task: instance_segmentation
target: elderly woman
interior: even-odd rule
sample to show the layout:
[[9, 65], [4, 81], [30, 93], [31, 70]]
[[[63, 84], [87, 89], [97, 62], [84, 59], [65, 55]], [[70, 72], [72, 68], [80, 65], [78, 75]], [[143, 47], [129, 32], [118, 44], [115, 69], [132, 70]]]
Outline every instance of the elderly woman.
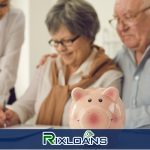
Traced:
[[52, 7], [47, 16], [46, 20], [46, 24], [48, 28], [51, 38], [48, 43], [55, 48], [58, 54], [58, 55], [55, 59], [49, 58], [47, 59], [46, 63], [36, 70], [35, 76], [30, 86], [22, 98], [12, 105], [11, 108], [6, 111], [6, 116], [1, 119], [1, 126], [4, 120], [6, 121], [7, 125], [11, 125], [19, 123], [24, 123], [28, 119], [34, 114], [34, 120], [36, 124], [54, 125], [59, 125], [68, 126], [68, 122], [69, 108], [71, 102], [70, 95], [71, 90], [75, 87], [80, 87], [84, 88], [93, 87], [91, 88], [114, 86], [120, 89], [120, 82], [122, 75], [121, 73], [113, 63], [104, 53], [103, 49], [93, 44], [100, 25], [99, 24], [98, 17], [94, 9], [90, 4], [83, 0], [58, 0], [56, 4]]

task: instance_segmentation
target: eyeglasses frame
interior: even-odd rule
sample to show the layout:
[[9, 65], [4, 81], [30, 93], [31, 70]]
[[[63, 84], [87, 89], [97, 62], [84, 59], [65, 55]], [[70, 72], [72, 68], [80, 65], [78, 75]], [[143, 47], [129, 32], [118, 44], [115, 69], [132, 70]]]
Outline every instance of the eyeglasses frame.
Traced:
[[[150, 10], [150, 6], [147, 7], [142, 9], [131, 16], [130, 19], [134, 19], [135, 18], [140, 14], [148, 10], [149, 8]], [[111, 26], [113, 24], [111, 23], [115, 20], [116, 20], [118, 19], [114, 18], [112, 19], [111, 19], [108, 21]], [[118, 21], [117, 20], [117, 22], [118, 22]]]
[[[63, 45], [61, 46], [69, 47], [65, 44], [63, 43], [66, 42], [71, 42], [72, 44], [81, 36], [79, 35], [75, 36], [75, 37], [65, 40], [56, 41], [52, 39], [48, 41], [49, 44], [54, 47], [58, 47], [59, 44]], [[54, 43], [58, 45], [56, 46], [51, 44], [52, 42], [56, 42]]]
[[4, 3], [6, 4], [0, 4], [0, 8], [3, 8], [8, 6], [8, 3]]

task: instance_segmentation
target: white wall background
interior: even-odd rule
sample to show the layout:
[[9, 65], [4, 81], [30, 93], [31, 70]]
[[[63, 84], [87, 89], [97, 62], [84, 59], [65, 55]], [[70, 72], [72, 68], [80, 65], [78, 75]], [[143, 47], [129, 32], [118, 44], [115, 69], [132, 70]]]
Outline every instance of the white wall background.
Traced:
[[[47, 29], [45, 25], [45, 18], [47, 13], [50, 8], [56, 1], [57, 0], [12, 0], [12, 2], [13, 6], [21, 8], [24, 11], [26, 19], [26, 25], [25, 36], [26, 36], [21, 55], [17, 81], [16, 86], [18, 98], [22, 95], [29, 84], [30, 81], [34, 73], [35, 68], [39, 61], [39, 60], [43, 54], [50, 53], [51, 51], [50, 47], [48, 44], [49, 37]], [[101, 29], [100, 33], [98, 33], [96, 40], [96, 44], [101, 45], [106, 49], [106, 53], [113, 57], [117, 51], [119, 45], [121, 44], [118, 45], [118, 37], [114, 38], [116, 35], [115, 31], [114, 31], [108, 23], [108, 20], [111, 19], [113, 13], [113, 9], [114, 1], [116, 0], [86, 0], [88, 1], [94, 6], [99, 16], [99, 17], [101, 24]]]

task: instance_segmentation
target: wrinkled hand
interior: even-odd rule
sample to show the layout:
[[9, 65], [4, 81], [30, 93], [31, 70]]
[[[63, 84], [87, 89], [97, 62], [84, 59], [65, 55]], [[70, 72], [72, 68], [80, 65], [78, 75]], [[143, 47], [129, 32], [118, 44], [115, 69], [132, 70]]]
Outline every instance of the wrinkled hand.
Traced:
[[10, 109], [7, 109], [4, 113], [0, 107], [0, 126], [1, 128], [5, 127], [4, 124], [6, 124], [6, 126], [10, 126], [18, 124], [20, 124], [20, 120], [18, 116], [15, 112]]
[[42, 56], [41, 61], [40, 59], [38, 66], [37, 64], [37, 68], [38, 68], [44, 64], [45, 64], [46, 60], [47, 62], [48, 57], [55, 58], [57, 57], [57, 54], [55, 53], [51, 54], [44, 54], [46, 55]]

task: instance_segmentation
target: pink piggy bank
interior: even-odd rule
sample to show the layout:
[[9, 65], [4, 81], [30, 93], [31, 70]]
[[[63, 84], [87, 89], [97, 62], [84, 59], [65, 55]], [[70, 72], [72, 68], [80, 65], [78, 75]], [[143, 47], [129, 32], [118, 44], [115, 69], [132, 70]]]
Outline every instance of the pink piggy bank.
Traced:
[[70, 108], [70, 115], [69, 122], [70, 128], [87, 129], [117, 129], [122, 128], [124, 127], [125, 115], [124, 109], [122, 101], [119, 96], [119, 93], [117, 89], [113, 87], [109, 87], [109, 88], [86, 89], [78, 88], [73, 89], [71, 96], [73, 100], [72, 104]]

